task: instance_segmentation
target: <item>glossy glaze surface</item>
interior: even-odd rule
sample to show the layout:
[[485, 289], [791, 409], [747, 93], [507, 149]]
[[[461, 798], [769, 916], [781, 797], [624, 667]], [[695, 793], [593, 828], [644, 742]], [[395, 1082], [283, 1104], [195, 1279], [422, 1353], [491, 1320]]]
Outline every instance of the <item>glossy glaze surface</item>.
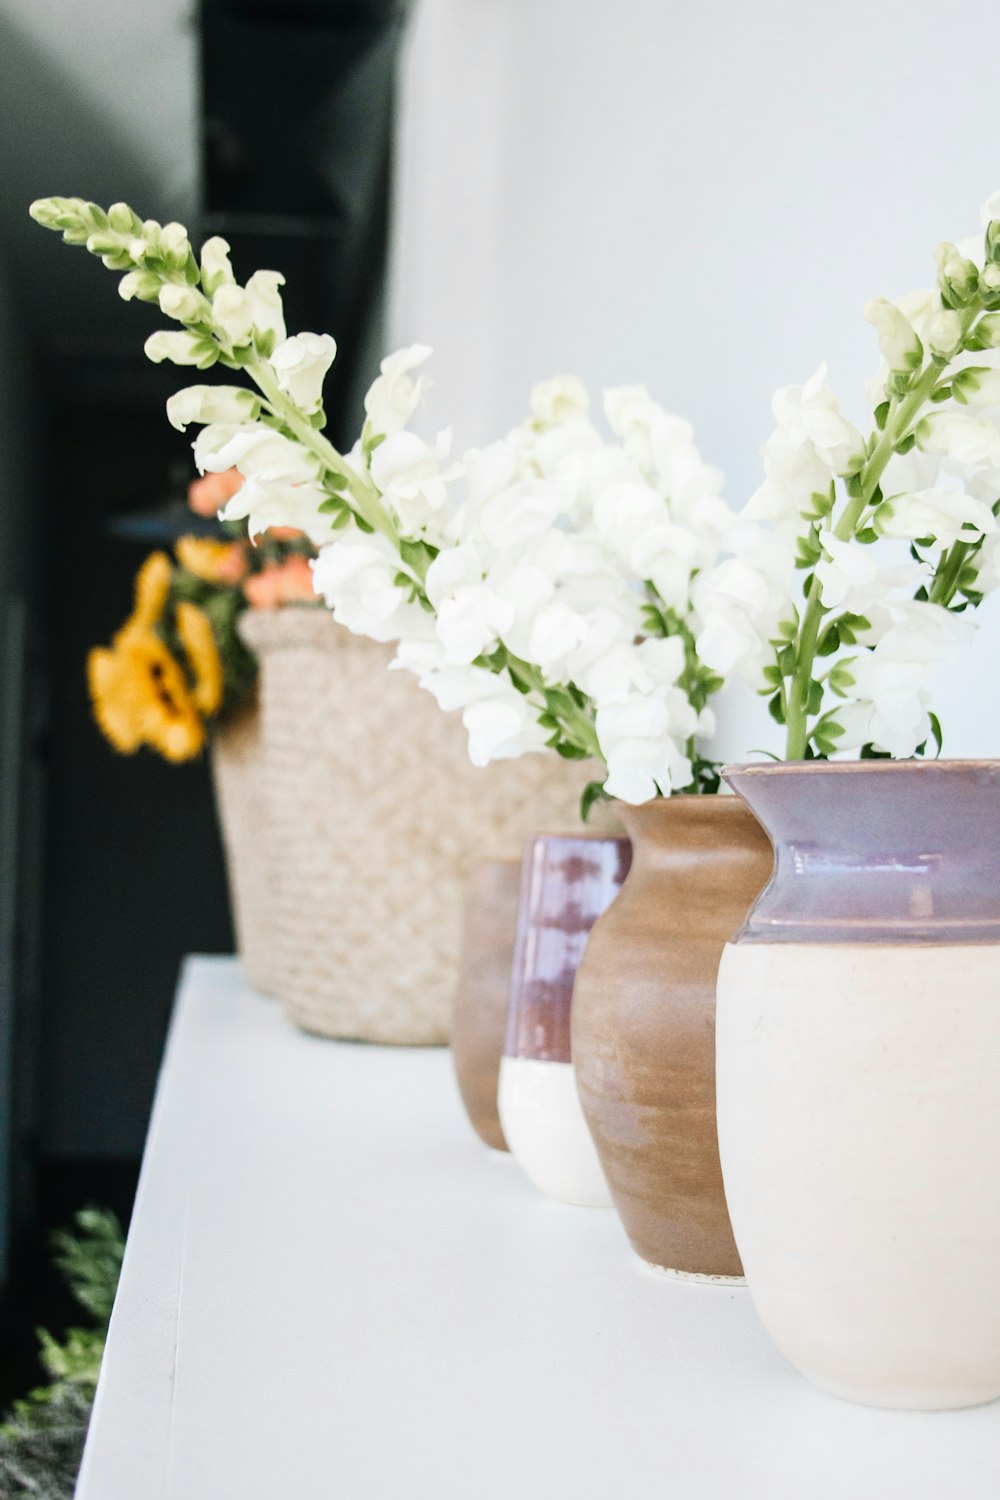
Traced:
[[516, 861], [481, 861], [466, 876], [461, 961], [452, 1020], [451, 1051], [461, 1097], [472, 1126], [485, 1144], [499, 1150], [508, 1150], [500, 1121], [497, 1098], [500, 1063], [505, 1043], [520, 886], [520, 864]]
[[912, 761], [752, 764], [726, 768], [725, 779], [753, 810], [772, 837], [776, 853], [775, 873], [739, 935], [740, 942], [1000, 943], [1000, 761]]
[[633, 866], [619, 896], [594, 928], [578, 975], [573, 1010], [573, 1053], [581, 1099], [615, 1203], [634, 1249], [647, 1261], [666, 1270], [719, 1278], [742, 1274], [724, 1198], [715, 1119], [715, 981], [724, 944], [741, 925], [772, 869], [771, 845], [756, 820], [736, 797], [663, 798], [620, 813], [633, 842]]
[[527, 845], [522, 867], [520, 907], [511, 986], [509, 1020], [505, 1051], [507, 1055], [564, 1063], [571, 1061], [570, 1015], [575, 977], [592, 927], [620, 890], [631, 861], [631, 845], [624, 837], [541, 835]]

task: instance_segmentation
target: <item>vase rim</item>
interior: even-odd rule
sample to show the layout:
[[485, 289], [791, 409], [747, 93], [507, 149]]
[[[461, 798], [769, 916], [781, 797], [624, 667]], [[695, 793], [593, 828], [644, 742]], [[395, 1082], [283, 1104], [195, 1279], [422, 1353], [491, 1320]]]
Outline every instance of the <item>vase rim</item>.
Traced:
[[830, 761], [826, 760], [806, 760], [732, 763], [723, 765], [721, 775], [728, 781], [730, 777], [765, 776], [807, 772], [884, 774], [940, 772], [946, 770], [1000, 772], [1000, 759], [940, 757], [928, 760], [913, 758]]

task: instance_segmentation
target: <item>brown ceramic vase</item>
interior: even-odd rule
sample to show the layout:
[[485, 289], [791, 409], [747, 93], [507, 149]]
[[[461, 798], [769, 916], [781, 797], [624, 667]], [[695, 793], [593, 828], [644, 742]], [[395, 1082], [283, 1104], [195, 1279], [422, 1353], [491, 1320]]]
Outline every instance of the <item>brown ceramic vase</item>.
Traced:
[[673, 796], [618, 810], [634, 847], [631, 870], [618, 897], [594, 926], [577, 978], [572, 1011], [572, 1051], [581, 1101], [616, 1206], [634, 1250], [651, 1265], [685, 1278], [728, 1280], [743, 1275], [723, 1192], [715, 1113], [715, 982], [724, 945], [740, 927], [772, 870], [771, 843], [755, 818], [738, 798], [723, 796]]
[[490, 860], [477, 863], [466, 876], [461, 961], [452, 1020], [451, 1046], [453, 1062], [461, 1098], [473, 1128], [486, 1145], [505, 1152], [508, 1148], [499, 1119], [497, 1099], [500, 1065], [505, 1043], [521, 874], [518, 861]]

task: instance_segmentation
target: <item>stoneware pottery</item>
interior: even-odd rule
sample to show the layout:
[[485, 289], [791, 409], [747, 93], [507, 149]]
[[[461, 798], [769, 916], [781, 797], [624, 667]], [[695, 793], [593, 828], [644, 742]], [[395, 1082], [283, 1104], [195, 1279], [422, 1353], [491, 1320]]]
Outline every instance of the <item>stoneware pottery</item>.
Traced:
[[777, 853], [775, 875], [722, 960], [718, 994], [718, 1108], [723, 1169], [734, 1229], [758, 1315], [780, 1349], [811, 1381], [843, 1398], [879, 1406], [933, 1409], [980, 1404], [1000, 1395], [1000, 761], [858, 762], [739, 766], [725, 776], [770, 831]]
[[684, 1278], [729, 1282], [742, 1276], [723, 1193], [715, 1120], [715, 981], [723, 946], [741, 924], [772, 869], [771, 847], [759, 824], [737, 798], [724, 796], [674, 796], [619, 810], [633, 846], [632, 869], [619, 896], [594, 928], [577, 980], [573, 1009], [573, 1053], [582, 1103], [617, 1209], [635, 1251], [654, 1267]]
[[517, 861], [479, 861], [466, 876], [462, 952], [452, 1023], [451, 1044], [453, 1062], [461, 1097], [473, 1128], [487, 1145], [503, 1152], [508, 1150], [499, 1118], [497, 1097], [500, 1065], [505, 1043], [520, 884], [520, 867]]
[[578, 1098], [570, 1048], [570, 1014], [574, 979], [591, 927], [618, 891], [629, 867], [630, 851], [627, 839], [580, 836], [538, 836], [525, 849], [506, 1048], [500, 1071], [499, 1109], [504, 1132], [512, 1154], [535, 1185], [544, 1193], [563, 1202], [588, 1206], [610, 1206], [610, 1196]]

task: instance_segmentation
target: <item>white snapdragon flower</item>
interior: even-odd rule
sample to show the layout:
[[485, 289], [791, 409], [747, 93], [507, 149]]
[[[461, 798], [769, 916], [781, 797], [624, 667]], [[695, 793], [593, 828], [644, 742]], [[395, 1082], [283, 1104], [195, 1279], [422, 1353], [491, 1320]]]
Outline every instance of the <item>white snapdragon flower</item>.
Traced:
[[766, 479], [743, 510], [747, 519], [768, 521], [780, 529], [797, 530], [801, 515], [812, 510], [812, 495], [827, 495], [833, 476], [853, 471], [863, 458], [864, 444], [859, 432], [841, 415], [836, 399], [826, 381], [826, 366], [822, 364], [806, 384], [778, 389], [771, 404], [777, 427], [763, 447]]
[[[932, 320], [941, 309], [940, 297], [937, 288], [918, 289], [893, 300], [892, 304], [906, 322], [915, 336], [923, 342], [927, 341], [929, 328]], [[889, 362], [883, 355], [876, 373], [866, 384], [866, 397], [873, 408], [881, 404], [887, 397], [887, 383], [892, 370]]]
[[192, 287], [168, 282], [161, 286], [158, 297], [158, 302], [161, 310], [166, 316], [183, 323], [194, 323], [202, 319], [207, 311], [203, 297]]
[[398, 520], [405, 535], [412, 537], [423, 534], [436, 527], [434, 541], [442, 540], [449, 484], [462, 474], [462, 466], [457, 464], [441, 468], [451, 448], [451, 431], [446, 429], [438, 434], [433, 447], [413, 433], [399, 432], [389, 437], [374, 450], [371, 459], [371, 478]]
[[511, 547], [523, 547], [546, 532], [553, 524], [560, 512], [560, 495], [555, 483], [540, 479], [526, 479], [486, 499], [479, 508], [475, 521], [479, 533], [490, 548], [498, 550]]
[[908, 540], [933, 539], [935, 547], [947, 549], [959, 541], [974, 542], [997, 531], [997, 523], [989, 503], [961, 490], [934, 487], [925, 490], [894, 496], [878, 507], [874, 524], [882, 535]]
[[1000, 468], [1000, 428], [992, 421], [975, 417], [956, 410], [941, 410], [930, 413], [921, 420], [916, 431], [917, 443], [924, 452], [939, 455], [960, 474], [972, 475], [985, 469]]
[[546, 427], [554, 426], [587, 418], [590, 403], [586, 386], [578, 377], [568, 375], [555, 377], [538, 383], [530, 391], [529, 408], [533, 421]]
[[660, 689], [651, 694], [633, 694], [625, 701], [599, 707], [596, 714], [596, 732], [609, 772], [605, 785], [608, 794], [634, 805], [650, 800], [660, 792], [665, 795], [689, 784], [692, 777], [692, 764], [674, 737], [683, 731], [678, 710], [684, 706], [691, 712], [686, 696], [675, 689]]
[[166, 404], [168, 420], [175, 429], [183, 432], [192, 423], [237, 425], [256, 421], [261, 409], [260, 399], [250, 389], [239, 387], [197, 385], [184, 388], [169, 398]]
[[779, 426], [801, 441], [811, 443], [820, 462], [836, 475], [850, 474], [858, 468], [864, 457], [865, 445], [861, 434], [841, 413], [837, 399], [827, 381], [827, 368], [824, 362], [803, 386], [783, 388], [775, 394], [774, 410]]
[[253, 319], [251, 303], [246, 289], [234, 283], [225, 282], [219, 287], [212, 299], [212, 317], [217, 326], [234, 347], [244, 347], [251, 342], [253, 334]]
[[435, 630], [442, 649], [444, 662], [450, 666], [469, 665], [478, 657], [495, 649], [502, 633], [512, 626], [515, 616], [515, 605], [495, 590], [486, 580], [478, 554], [472, 546], [465, 544], [441, 551], [428, 568], [425, 584], [427, 595], [435, 610]]
[[378, 641], [410, 639], [421, 640], [432, 636], [432, 619], [420, 606], [410, 601], [410, 590], [400, 583], [401, 563], [391, 544], [379, 534], [367, 535], [352, 529], [322, 548], [312, 564], [315, 591], [324, 598], [336, 621], [354, 632]]
[[523, 754], [543, 750], [550, 733], [538, 724], [539, 707], [515, 689], [509, 679], [474, 666], [454, 667], [445, 663], [438, 643], [403, 642], [393, 665], [415, 672], [423, 688], [432, 693], [441, 709], [446, 712], [460, 711], [469, 739], [469, 756], [474, 765], [482, 767], [495, 760], [516, 758]]
[[369, 389], [364, 400], [364, 407], [372, 435], [386, 438], [390, 437], [405, 427], [417, 406], [426, 388], [426, 377], [413, 378], [412, 372], [425, 362], [432, 352], [428, 346], [414, 345], [395, 352], [381, 361], [380, 374]]
[[305, 413], [311, 415], [320, 409], [322, 402], [322, 388], [326, 375], [336, 356], [337, 346], [331, 335], [305, 332], [285, 339], [274, 349], [269, 361], [277, 377], [279, 388]]
[[235, 276], [229, 258], [231, 246], [223, 239], [216, 236], [208, 239], [202, 244], [200, 266], [202, 284], [207, 295], [211, 298], [221, 285], [235, 282]]
[[980, 365], [959, 372], [953, 384], [954, 399], [975, 411], [991, 407], [1000, 407], [1000, 368], [993, 368]]
[[188, 331], [158, 331], [148, 337], [144, 346], [146, 357], [152, 362], [157, 364], [166, 361], [179, 365], [207, 369], [216, 362], [217, 356], [216, 348], [209, 339]]
[[789, 611], [794, 566], [791, 545], [781, 533], [768, 533], [754, 525], [743, 521], [734, 528], [726, 546], [732, 555], [698, 577], [694, 589], [694, 605], [699, 626], [696, 641], [698, 655], [707, 667], [725, 677], [737, 672], [759, 690], [763, 685], [763, 669], [775, 660], [773, 641]]
[[928, 682], [932, 664], [953, 661], [971, 639], [974, 627], [940, 606], [912, 600], [896, 606], [896, 620], [874, 649], [840, 664], [854, 679], [851, 700], [834, 710], [834, 718], [844, 731], [836, 744], [844, 750], [869, 742], [896, 758], [910, 757], [932, 734], [928, 709], [931, 698]]
[[321, 465], [302, 446], [259, 421], [234, 424], [220, 423], [203, 427], [194, 444], [195, 461], [200, 472], [222, 472], [234, 466], [246, 480], [221, 513], [225, 520], [247, 519], [251, 537], [273, 526], [286, 525], [305, 531], [315, 543], [326, 541], [330, 533], [330, 522], [318, 509], [328, 496], [319, 483]]
[[881, 355], [892, 371], [911, 373], [919, 367], [923, 359], [923, 345], [914, 328], [898, 305], [884, 298], [874, 298], [865, 306], [864, 317], [877, 329]]
[[646, 473], [655, 469], [662, 472], [668, 467], [672, 450], [678, 446], [691, 444], [693, 439], [692, 428], [684, 419], [666, 412], [650, 395], [643, 385], [607, 389], [604, 393], [604, 410], [613, 433], [622, 438], [626, 454]]
[[819, 538], [823, 553], [816, 565], [815, 571], [821, 585], [821, 601], [826, 608], [834, 609], [861, 595], [874, 583], [878, 573], [878, 562], [870, 548], [854, 541], [841, 541], [830, 531], [821, 533]]
[[280, 287], [285, 284], [285, 277], [276, 271], [259, 270], [248, 279], [245, 290], [248, 298], [253, 329], [260, 338], [272, 341], [274, 346], [280, 345], [286, 337], [286, 331]]

